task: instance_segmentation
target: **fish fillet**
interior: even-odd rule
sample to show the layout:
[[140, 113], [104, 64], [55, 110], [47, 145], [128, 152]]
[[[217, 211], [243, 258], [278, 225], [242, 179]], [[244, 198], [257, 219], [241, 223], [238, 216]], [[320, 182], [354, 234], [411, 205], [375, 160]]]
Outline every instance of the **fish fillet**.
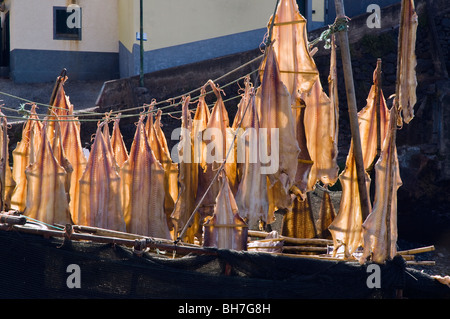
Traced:
[[240, 153], [244, 153], [245, 159], [242, 168], [242, 178], [239, 184], [235, 198], [241, 217], [245, 219], [250, 228], [254, 229], [258, 226], [260, 220], [267, 222], [268, 218], [268, 212], [267, 177], [261, 173], [261, 164], [259, 156], [259, 121], [255, 101], [254, 92], [250, 97], [251, 99], [244, 115], [243, 113], [241, 128], [246, 132], [240, 136], [237, 144], [240, 148]]
[[338, 99], [336, 90], [337, 86], [336, 71], [336, 56], [333, 44], [330, 62], [330, 72], [329, 79], [330, 97], [324, 92], [319, 78], [317, 79], [313, 86], [311, 91], [307, 94], [301, 94], [306, 106], [304, 118], [305, 131], [309, 153], [313, 162], [308, 180], [307, 190], [313, 190], [317, 181], [321, 181], [324, 185], [332, 185], [337, 182], [339, 169], [337, 162], [337, 157], [338, 151], [337, 147], [338, 137], [338, 109], [337, 105]]
[[[80, 131], [80, 123], [77, 121], [68, 121], [66, 125], [62, 137], [62, 145], [65, 154], [72, 167], [73, 170], [70, 177], [70, 191], [69, 189], [70, 199], [69, 206], [72, 217], [75, 224], [78, 224], [78, 218], [80, 190], [80, 186], [79, 182], [86, 167], [87, 160], [84, 154], [81, 142]], [[71, 117], [75, 120], [79, 119]]]
[[12, 153], [13, 160], [12, 175], [16, 185], [11, 196], [11, 208], [23, 212], [25, 209], [26, 204], [27, 182], [25, 171], [29, 164], [34, 161], [34, 157], [30, 153], [39, 147], [42, 128], [42, 123], [40, 122], [36, 113], [36, 106], [34, 103], [31, 108], [29, 119], [26, 122], [22, 130], [22, 136], [20, 141]]
[[[161, 117], [162, 111], [158, 109], [153, 126], [153, 131], [155, 135], [155, 139], [154, 143], [150, 144], [151, 149], [153, 150], [156, 158], [161, 164], [164, 170], [164, 182], [165, 198], [164, 202], [165, 212], [169, 228], [172, 229], [173, 225], [172, 221], [170, 217], [173, 211], [175, 202], [178, 196], [178, 167], [177, 163], [173, 163], [164, 133], [161, 127]], [[155, 151], [155, 147], [160, 150]]]
[[70, 215], [69, 206], [65, 185], [66, 171], [57, 161], [55, 157], [49, 140], [47, 136], [47, 130], [44, 124], [42, 134], [41, 143], [34, 162], [27, 167], [25, 171], [27, 180], [27, 189], [26, 206], [24, 215], [48, 224], [60, 224], [64, 225], [73, 223]]
[[[402, 113], [404, 122], [408, 123], [414, 118], [414, 106], [417, 100], [416, 93], [417, 81], [415, 68], [417, 63], [415, 54], [416, 38], [416, 34], [418, 23], [418, 16], [416, 13], [413, 0], [404, 0], [403, 2], [404, 10], [402, 19], [403, 23], [400, 27], [403, 32], [402, 40], [400, 46], [401, 54], [399, 64], [399, 80], [398, 97], [399, 109]], [[399, 123], [401, 123], [401, 118], [399, 117]]]
[[[267, 54], [265, 67], [262, 82], [256, 92], [256, 102], [260, 124], [260, 132], [266, 132], [267, 143], [264, 143], [264, 137], [259, 138], [263, 146], [267, 146], [266, 154], [268, 154], [270, 162], [263, 165], [266, 169], [271, 170], [270, 165], [276, 170], [272, 171], [266, 171], [269, 185], [268, 192], [274, 193], [269, 195], [269, 201], [276, 201], [270, 203], [269, 214], [273, 215], [273, 209], [278, 208], [287, 208], [291, 202], [289, 191], [295, 180], [297, 168], [297, 161], [300, 150], [297, 140], [294, 126], [295, 124], [290, 102], [290, 94], [281, 80], [276, 58], [274, 50], [270, 49]], [[275, 129], [278, 133], [278, 139], [276, 139], [277, 134], [272, 135]]]
[[[278, 62], [281, 80], [286, 86], [291, 96], [291, 104], [295, 105], [297, 99], [300, 93], [306, 93], [310, 91], [313, 85], [318, 78], [318, 71], [316, 65], [309, 52], [306, 25], [307, 21], [299, 12], [296, 1], [292, 0], [281, 0], [278, 5], [275, 15], [272, 37], [273, 45]], [[272, 25], [273, 15], [268, 24], [268, 29]]]
[[80, 225], [90, 226], [103, 228], [120, 231], [126, 231], [126, 229], [121, 202], [120, 189], [120, 179], [117, 166], [112, 153], [107, 144], [109, 137], [105, 137], [102, 131], [107, 122], [102, 122], [98, 127], [85, 170], [80, 180], [80, 193], [78, 221]]
[[127, 201], [124, 206], [124, 215], [128, 232], [165, 239], [171, 239], [171, 235], [168, 227], [164, 209], [164, 171], [162, 166], [156, 159], [150, 147], [144, 127], [144, 116], [141, 116], [138, 123], [128, 159], [123, 165], [124, 175], [124, 182]]
[[[178, 179], [179, 189], [178, 197], [175, 203], [174, 211], [171, 216], [174, 224], [174, 233], [177, 237], [179, 232], [184, 228], [195, 208], [198, 180], [199, 163], [193, 161], [194, 152], [192, 120], [189, 109], [190, 96], [183, 98], [182, 107], [182, 117], [180, 142], [177, 146], [179, 161], [179, 175]], [[186, 238], [182, 238], [184, 242], [194, 243], [194, 236], [200, 231], [201, 227], [199, 223], [199, 213], [196, 213], [194, 221], [186, 233]]]
[[1, 211], [8, 211], [11, 207], [11, 196], [16, 184], [12, 176], [12, 171], [9, 162], [9, 153], [8, 148], [9, 140], [7, 132], [8, 125], [7, 124], [7, 119], [4, 114], [0, 110], [0, 118], [1, 122], [0, 129], [0, 180], [1, 196], [0, 200], [1, 208], [0, 206]]
[[[332, 234], [334, 243], [334, 255], [339, 247], [344, 246], [345, 257], [349, 257], [358, 247], [363, 245], [362, 228], [362, 213], [360, 203], [355, 159], [353, 153], [353, 142], [352, 140], [344, 171], [338, 176], [342, 186], [342, 195], [338, 214], [329, 228]], [[375, 96], [376, 88], [373, 84], [369, 93], [367, 100], [367, 104], [358, 114], [359, 129], [360, 133], [364, 167], [367, 170], [372, 163], [377, 153], [377, 133]], [[385, 138], [389, 123], [389, 111], [386, 105], [382, 90], [380, 90], [380, 105], [378, 106], [380, 111], [380, 136], [382, 142]], [[370, 181], [370, 176], [365, 172], [366, 188], [369, 199]], [[376, 72], [374, 72], [374, 82], [377, 83]]]
[[296, 238], [313, 238], [317, 236], [317, 232], [312, 211], [310, 197], [310, 193], [306, 193], [306, 199], [300, 200], [297, 196], [294, 200], [293, 206], [292, 210], [286, 212], [283, 217], [282, 226], [282, 230], [281, 232], [283, 236], [291, 237]]
[[216, 247], [220, 249], [247, 250], [248, 229], [247, 225], [239, 214], [238, 208], [227, 179], [226, 174], [222, 173], [219, 179], [221, 185], [217, 197], [213, 215], [205, 224], [204, 237], [204, 241], [203, 246], [208, 247]]
[[[397, 190], [402, 184], [399, 170], [399, 166], [395, 144], [395, 130], [397, 129], [395, 116], [392, 116], [390, 127], [384, 141], [381, 154], [375, 166], [376, 177], [375, 190], [375, 198], [372, 211], [362, 225], [364, 237], [364, 252], [359, 262], [364, 262], [369, 255], [372, 254], [372, 261], [376, 263], [384, 263], [388, 258], [392, 258], [396, 255], [397, 231]], [[387, 217], [389, 217], [390, 232], [388, 234], [387, 223]]]
[[[204, 145], [204, 152], [205, 156], [202, 160], [203, 174], [199, 178], [197, 198], [199, 202], [206, 193], [201, 205], [205, 206], [204, 212], [211, 212], [211, 208], [213, 207], [218, 193], [220, 189], [220, 185], [218, 179], [214, 180], [217, 170], [224, 160], [227, 160], [224, 168], [229, 181], [230, 187], [235, 194], [237, 188], [236, 177], [236, 162], [232, 159], [226, 159], [229, 146], [231, 146], [229, 137], [232, 135], [229, 125], [229, 121], [228, 114], [224, 105], [221, 93], [213, 82], [210, 79], [207, 84], [210, 85], [217, 98], [216, 102], [212, 110], [206, 127], [202, 132], [202, 142]], [[212, 187], [208, 190], [208, 188], [212, 181]]]

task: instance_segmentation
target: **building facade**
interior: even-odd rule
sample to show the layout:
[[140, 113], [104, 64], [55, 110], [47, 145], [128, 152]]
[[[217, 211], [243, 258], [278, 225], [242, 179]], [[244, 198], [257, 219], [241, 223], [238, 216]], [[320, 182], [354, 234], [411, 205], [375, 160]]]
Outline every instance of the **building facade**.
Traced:
[[[16, 83], [54, 81], [65, 67], [71, 80], [107, 80], [137, 75], [140, 71], [140, 42], [138, 38], [140, 27], [140, 6], [142, 1], [143, 10], [144, 48], [143, 71], [146, 73], [255, 49], [260, 46], [267, 31], [267, 24], [275, 8], [276, 0], [230, 0], [224, 1], [208, 0], [22, 0], [0, 0], [1, 27], [0, 38], [0, 76], [10, 76]], [[322, 27], [333, 22], [335, 17], [333, 0], [296, 0], [300, 11], [308, 21], [307, 27], [309, 31]], [[367, 1], [345, 0], [346, 12], [350, 16], [366, 12], [366, 2], [379, 2], [383, 5], [398, 2], [393, 0], [373, 0]]]

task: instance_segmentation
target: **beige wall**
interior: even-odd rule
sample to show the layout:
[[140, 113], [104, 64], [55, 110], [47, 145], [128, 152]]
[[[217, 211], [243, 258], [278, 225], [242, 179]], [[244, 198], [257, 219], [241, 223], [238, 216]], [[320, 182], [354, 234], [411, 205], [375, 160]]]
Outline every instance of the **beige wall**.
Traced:
[[[149, 39], [143, 44], [146, 51], [203, 40], [267, 27], [268, 21], [274, 10], [276, 1], [272, 0], [188, 0], [144, 0], [144, 31]], [[119, 0], [119, 17], [120, 31], [119, 38], [126, 48], [131, 51], [133, 43], [137, 43], [136, 34], [139, 30], [139, 0]]]
[[[8, 4], [10, 11], [10, 42], [11, 50], [18, 49], [55, 50], [60, 50], [102, 52], [118, 52], [118, 25], [117, 20], [118, 0], [12, 0], [8, 0]], [[53, 6], [67, 6], [72, 3], [78, 4], [82, 9], [82, 41], [64, 40], [53, 40]]]

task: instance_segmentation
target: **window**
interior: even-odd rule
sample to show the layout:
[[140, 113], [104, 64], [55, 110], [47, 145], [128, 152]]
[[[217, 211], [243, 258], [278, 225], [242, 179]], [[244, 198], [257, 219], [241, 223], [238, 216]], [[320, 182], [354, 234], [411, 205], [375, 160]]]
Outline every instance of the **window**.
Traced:
[[77, 6], [67, 7], [53, 7], [53, 26], [54, 34], [53, 36], [54, 40], [81, 40], [81, 8]]

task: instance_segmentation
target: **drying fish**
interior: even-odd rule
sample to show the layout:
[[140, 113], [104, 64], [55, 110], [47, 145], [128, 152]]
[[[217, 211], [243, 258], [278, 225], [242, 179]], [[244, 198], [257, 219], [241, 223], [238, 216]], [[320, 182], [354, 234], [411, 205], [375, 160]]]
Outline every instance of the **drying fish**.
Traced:
[[128, 160], [128, 152], [124, 142], [123, 137], [120, 130], [120, 125], [119, 127], [121, 113], [119, 113], [117, 117], [114, 120], [113, 130], [111, 136], [111, 144], [113, 152], [116, 162], [119, 167], [122, 167], [125, 161]]
[[120, 178], [118, 174], [118, 168], [108, 145], [109, 139], [103, 135], [102, 130], [107, 123], [103, 122], [98, 127], [85, 170], [80, 180], [80, 194], [78, 218], [78, 224], [83, 225], [97, 227], [120, 231], [126, 231], [125, 223], [122, 209], [120, 191]]
[[30, 163], [34, 162], [34, 154], [30, 154], [34, 149], [36, 152], [40, 144], [41, 133], [42, 129], [42, 123], [40, 122], [36, 113], [36, 105], [32, 104], [29, 118], [23, 127], [21, 140], [13, 151], [12, 154], [13, 160], [12, 175], [16, 185], [11, 196], [11, 208], [23, 212], [26, 205], [27, 183], [25, 172], [25, 170]]
[[[338, 215], [330, 226], [329, 229], [332, 234], [334, 243], [334, 255], [339, 247], [344, 246], [345, 257], [349, 257], [358, 247], [363, 245], [362, 228], [363, 219], [360, 202], [355, 159], [353, 153], [353, 140], [350, 146], [350, 150], [346, 162], [345, 170], [338, 176], [342, 186], [342, 195]], [[380, 105], [375, 105], [376, 98], [375, 94], [377, 86], [373, 85], [369, 93], [367, 100], [367, 104], [358, 114], [359, 127], [364, 167], [366, 171], [372, 163], [377, 153], [377, 142], [376, 107], [379, 107], [380, 127], [380, 137], [383, 142], [386, 135], [389, 123], [389, 111], [386, 106], [382, 90], [380, 90]], [[365, 177], [367, 193], [369, 199], [370, 180], [369, 176], [365, 171]], [[374, 72], [374, 84], [378, 81], [375, 76], [378, 72]]]
[[242, 177], [235, 198], [241, 217], [246, 219], [248, 225], [253, 228], [258, 225], [260, 220], [267, 222], [268, 218], [268, 210], [267, 177], [261, 173], [261, 164], [259, 156], [259, 121], [255, 101], [254, 93], [252, 92], [246, 106], [246, 111], [242, 118], [242, 123], [241, 128], [246, 131], [239, 139], [239, 153], [244, 153], [245, 159], [242, 166]]
[[392, 117], [390, 126], [383, 144], [381, 155], [375, 166], [376, 177], [375, 190], [375, 199], [372, 211], [362, 225], [364, 237], [364, 251], [360, 261], [363, 262], [371, 253], [373, 262], [382, 263], [388, 258], [392, 258], [396, 255], [397, 231], [397, 190], [402, 184], [397, 156], [397, 151], [395, 146], [396, 124], [395, 113]]
[[124, 206], [124, 215], [128, 232], [160, 238], [171, 239], [171, 237], [164, 210], [164, 171], [162, 166], [156, 159], [149, 145], [143, 122], [145, 116], [141, 116], [138, 123], [128, 159], [123, 165], [124, 177], [124, 182], [127, 201]]
[[306, 137], [304, 121], [305, 109], [306, 105], [305, 105], [303, 100], [297, 98], [297, 104], [293, 109], [293, 113], [295, 117], [296, 129], [296, 136], [298, 144], [300, 148], [300, 152], [298, 157], [298, 161], [297, 168], [294, 185], [291, 186], [290, 191], [297, 196], [303, 201], [306, 197], [306, 193], [308, 190], [308, 182], [309, 176], [313, 162], [308, 151]]
[[[297, 168], [297, 161], [300, 150], [296, 137], [294, 125], [295, 125], [290, 102], [290, 94], [281, 80], [276, 58], [274, 50], [269, 48], [269, 52], [267, 54], [265, 67], [262, 82], [256, 92], [256, 102], [260, 124], [260, 141], [261, 145], [267, 146], [268, 150], [262, 150], [268, 154], [269, 159], [262, 161], [264, 172], [267, 176], [269, 185], [268, 191], [277, 193], [273, 195], [269, 195], [269, 200], [273, 199], [278, 201], [278, 203], [272, 203], [270, 207], [286, 208], [285, 204], [291, 202], [289, 191], [295, 180]], [[269, 214], [273, 213], [269, 209]]]
[[294, 200], [292, 211], [288, 211], [283, 215], [282, 230], [282, 235], [284, 236], [298, 238], [313, 238], [317, 236], [317, 232], [312, 211], [310, 197], [310, 193], [307, 193], [305, 200], [300, 200], [297, 196]]
[[80, 186], [79, 182], [86, 167], [87, 161], [82, 148], [80, 133], [80, 124], [77, 118], [72, 118], [73, 120], [66, 123], [62, 137], [62, 145], [66, 158], [70, 163], [73, 170], [70, 176], [70, 191], [69, 189], [70, 199], [69, 206], [73, 221], [78, 225], [78, 218], [80, 190]]
[[296, 1], [292, 0], [281, 0], [276, 10], [275, 19], [272, 15], [268, 24], [269, 30], [274, 18], [272, 37], [273, 46], [278, 62], [281, 80], [286, 86], [292, 98], [290, 104], [295, 105], [298, 94], [309, 92], [315, 82], [318, 78], [318, 71], [314, 61], [310, 55], [308, 48], [307, 30], [306, 27], [307, 20], [300, 14]]
[[[217, 98], [216, 102], [212, 110], [207, 126], [202, 132], [202, 142], [204, 146], [205, 157], [202, 160], [202, 166], [204, 174], [199, 180], [197, 199], [199, 201], [205, 196], [201, 204], [206, 208], [205, 212], [210, 210], [214, 205], [215, 201], [220, 188], [219, 181], [214, 179], [220, 165], [226, 160], [224, 167], [227, 176], [229, 180], [230, 186], [234, 194], [237, 188], [236, 175], [236, 164], [235, 160], [231, 158], [227, 158], [228, 150], [231, 145], [230, 138], [234, 134], [230, 131], [228, 114], [224, 105], [221, 93], [213, 82], [210, 79], [207, 84], [210, 85]], [[212, 181], [213, 184], [209, 190], [207, 189]], [[231, 156], [233, 155], [231, 151]]]
[[161, 117], [162, 111], [158, 110], [151, 130], [153, 133], [151, 136], [150, 146], [153, 151], [156, 158], [161, 164], [164, 170], [164, 185], [165, 195], [164, 206], [169, 228], [173, 228], [173, 224], [170, 216], [172, 213], [174, 208], [174, 204], [178, 196], [178, 185], [177, 181], [178, 177], [178, 164], [173, 163], [164, 133], [161, 128]]
[[[180, 141], [178, 145], [179, 163], [179, 173], [178, 180], [179, 188], [178, 197], [175, 203], [174, 211], [171, 216], [173, 221], [175, 238], [179, 233], [185, 226], [195, 208], [195, 201], [197, 192], [198, 180], [198, 163], [193, 161], [194, 151], [192, 131], [192, 121], [188, 106], [190, 101], [190, 96], [183, 98], [182, 107], [182, 119]], [[198, 214], [197, 212], [192, 226], [188, 229], [185, 241], [190, 243], [194, 243], [194, 235], [196, 235], [200, 229]]]
[[[404, 122], [409, 123], [414, 116], [414, 109], [413, 109], [417, 99], [416, 94], [417, 81], [415, 68], [417, 63], [415, 54], [416, 38], [416, 34], [418, 23], [418, 17], [415, 10], [414, 1], [412, 0], [402, 0], [403, 13], [402, 13], [400, 29], [402, 33], [401, 41], [399, 49], [401, 53], [398, 62], [399, 67], [398, 92], [398, 108], [402, 113]], [[398, 123], [401, 124], [402, 119], [398, 116]]]
[[227, 179], [226, 174], [222, 173], [219, 179], [220, 185], [220, 189], [216, 199], [216, 202], [213, 215], [205, 224], [204, 237], [204, 242], [203, 246], [208, 247], [216, 247], [222, 249], [247, 250], [248, 226], [239, 214], [238, 208]]
[[2, 211], [8, 211], [11, 207], [11, 196], [16, 184], [12, 176], [12, 172], [9, 163], [9, 153], [8, 148], [9, 140], [7, 132], [7, 120], [4, 114], [0, 110], [0, 119], [1, 123], [0, 128], [0, 183], [1, 195], [0, 202]]
[[70, 102], [69, 97], [65, 94], [64, 85], [67, 80], [67, 76], [59, 76], [57, 80], [59, 83], [57, 87], [51, 107], [48, 110], [48, 117], [49, 121], [47, 125], [48, 131], [48, 138], [51, 143], [56, 133], [56, 128], [55, 126], [56, 120], [62, 120], [60, 123], [59, 121], [61, 133], [63, 136], [68, 122], [67, 120], [73, 118], [67, 116], [73, 114], [73, 106]]
[[325, 190], [323, 193], [323, 196], [320, 208], [319, 217], [317, 223], [318, 233], [318, 237], [326, 239], [332, 239], [332, 236], [328, 228], [336, 217], [336, 213], [333, 205], [329, 191]]
[[27, 167], [25, 171], [27, 180], [27, 189], [26, 206], [24, 215], [48, 224], [72, 224], [65, 184], [65, 180], [67, 177], [67, 172], [58, 162], [55, 157], [49, 140], [47, 136], [47, 129], [44, 124], [41, 143], [34, 162]]
[[338, 109], [337, 105], [338, 99], [336, 89], [337, 85], [336, 78], [336, 57], [334, 44], [332, 47], [332, 52], [330, 62], [330, 72], [329, 79], [330, 97], [324, 92], [319, 78], [316, 80], [311, 91], [307, 94], [301, 94], [306, 106], [304, 118], [305, 131], [309, 153], [313, 162], [309, 176], [307, 189], [310, 190], [314, 189], [316, 182], [319, 181], [326, 185], [332, 185], [337, 182], [339, 169], [337, 162], [337, 155], [338, 151], [337, 147], [338, 133]]

